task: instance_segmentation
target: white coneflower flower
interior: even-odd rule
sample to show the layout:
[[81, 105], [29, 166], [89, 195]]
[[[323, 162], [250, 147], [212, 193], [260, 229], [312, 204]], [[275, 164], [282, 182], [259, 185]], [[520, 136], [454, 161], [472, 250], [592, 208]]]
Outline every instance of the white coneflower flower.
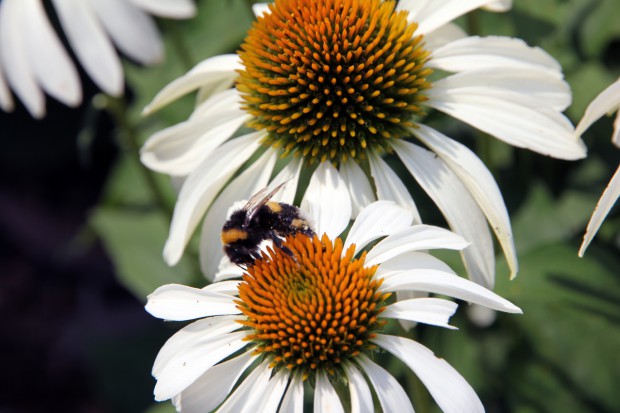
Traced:
[[[463, 238], [447, 230], [425, 225], [409, 225], [413, 219], [413, 212], [388, 201], [376, 201], [363, 209], [344, 240], [338, 236], [349, 222], [348, 214], [338, 209], [323, 209], [316, 205], [307, 212], [317, 224], [315, 237], [299, 234], [287, 237], [280, 248], [270, 249], [245, 270], [241, 280], [218, 281], [202, 289], [172, 284], [161, 287], [149, 296], [146, 308], [154, 316], [168, 320], [198, 320], [186, 326], [167, 341], [154, 362], [153, 373], [157, 380], [154, 397], [158, 400], [171, 399], [179, 412], [207, 412], [217, 408], [219, 412], [303, 412], [304, 381], [310, 381], [314, 389], [314, 412], [344, 412], [336, 387], [346, 386], [352, 412], [374, 412], [371, 386], [384, 412], [414, 412], [408, 395], [395, 378], [373, 360], [379, 348], [385, 350], [403, 361], [421, 379], [443, 412], [484, 412], [483, 406], [472, 388], [456, 370], [421, 344], [405, 337], [383, 334], [382, 329], [389, 319], [406, 320], [449, 328], [448, 320], [456, 310], [458, 304], [442, 298], [430, 297], [400, 300], [391, 293], [401, 291], [435, 293], [460, 299], [510, 313], [520, 313], [519, 308], [485, 288], [455, 274], [446, 264], [423, 251], [437, 248], [462, 249], [469, 245]], [[233, 387], [245, 371], [250, 373], [233, 391]], [[364, 248], [381, 237], [385, 237], [368, 250]]]
[[[156, 25], [149, 13], [168, 18], [189, 18], [195, 14], [194, 0], [51, 0], [68, 41], [85, 70], [93, 80], [105, 93], [116, 96], [123, 92], [123, 71], [115, 46], [122, 52], [139, 63], [147, 65], [157, 63], [162, 59], [163, 45]], [[41, 0], [3, 0], [0, 6], [0, 108], [6, 111], [12, 111], [14, 104], [8, 85], [20, 99], [34, 118], [42, 118], [45, 114], [45, 99], [44, 92], [67, 105], [76, 106], [82, 101], [82, 92], [76, 68], [48, 20]]]
[[[149, 113], [198, 88], [198, 105], [190, 119], [153, 135], [142, 148], [142, 162], [156, 171], [187, 178], [181, 189], [163, 256], [171, 266], [178, 261], [193, 231], [208, 209], [204, 226], [223, 220], [228, 203], [211, 204], [244, 163], [262, 147], [256, 171], [231, 181], [238, 191], [228, 196], [247, 197], [266, 182], [256, 183], [257, 175], [272, 175], [276, 156], [292, 155], [281, 178], [297, 181], [301, 167], [316, 167], [314, 175], [325, 175], [325, 164], [334, 163], [339, 169], [333, 178], [351, 195], [353, 217], [374, 198], [392, 200], [414, 211], [419, 222], [416, 206], [401, 179], [380, 156], [392, 151], [440, 209], [452, 229], [473, 243], [462, 255], [469, 275], [476, 283], [493, 286], [495, 266], [491, 226], [506, 256], [513, 277], [518, 269], [508, 212], [494, 178], [477, 156], [465, 146], [424, 124], [427, 110], [438, 110], [508, 143], [567, 160], [585, 157], [584, 143], [573, 138], [574, 127], [562, 113], [572, 98], [557, 61], [539, 48], [527, 46], [522, 40], [505, 37], [468, 37], [450, 21], [479, 6], [510, 7], [510, 2], [459, 0], [362, 1], [358, 0], [276, 0], [273, 4], [256, 7], [258, 18], [237, 55], [224, 55], [210, 58], [164, 88], [144, 111]], [[202, 261], [204, 274], [212, 274], [220, 259], [206, 247], [214, 242], [214, 231], [203, 231]], [[257, 131], [232, 138], [244, 123]]]
[[[612, 136], [612, 143], [620, 148], [620, 79], [619, 79], [603, 91], [590, 103], [576, 128], [575, 136], [580, 137], [594, 122], [607, 113], [617, 112], [614, 124], [614, 128]], [[602, 195], [592, 215], [583, 238], [583, 241], [578, 253], [580, 257], [584, 254], [586, 249], [597, 232], [605, 218], [615, 203], [620, 195], [620, 164]]]

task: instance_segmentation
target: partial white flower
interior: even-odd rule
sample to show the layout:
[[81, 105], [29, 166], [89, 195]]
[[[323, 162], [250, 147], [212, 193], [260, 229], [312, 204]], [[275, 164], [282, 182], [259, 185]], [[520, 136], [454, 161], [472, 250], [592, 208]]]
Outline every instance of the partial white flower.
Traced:
[[[314, 174], [324, 174], [329, 163], [338, 166], [329, 182], [341, 181], [350, 194], [353, 218], [374, 199], [392, 200], [410, 209], [419, 223], [417, 207], [397, 173], [381, 157], [386, 153], [395, 153], [407, 170], [439, 207], [452, 229], [473, 243], [462, 255], [470, 278], [486, 287], [493, 287], [495, 267], [492, 233], [497, 237], [514, 278], [518, 268], [510, 221], [500, 190], [489, 170], [469, 148], [425, 124], [427, 112], [437, 110], [512, 145], [562, 159], [578, 159], [585, 156], [585, 145], [573, 137], [574, 127], [562, 113], [572, 99], [558, 62], [544, 51], [513, 38], [468, 36], [450, 21], [480, 6], [502, 11], [511, 7], [511, 1], [473, 0], [401, 0], [396, 7], [392, 1], [310, 2], [299, 0], [277, 0], [272, 4], [255, 6], [258, 22], [249, 32], [239, 55], [223, 55], [208, 59], [161, 90], [144, 111], [149, 114], [192, 90], [199, 90], [197, 107], [189, 120], [154, 134], [144, 145], [141, 159], [149, 168], [173, 176], [188, 176], [177, 202], [164, 257], [169, 265], [177, 263], [198, 222], [204, 215], [223, 216], [212, 203], [228, 182], [213, 182], [209, 166], [219, 161], [221, 147], [249, 137], [289, 159], [302, 158], [295, 168], [315, 168]], [[250, 157], [249, 153], [228, 162], [219, 173], [233, 175]], [[213, 274], [219, 259], [202, 260], [204, 275]], [[252, 135], [238, 136], [241, 123], [260, 131]], [[297, 181], [300, 169], [288, 169], [287, 177]], [[214, 241], [203, 235], [202, 254]], [[343, 6], [347, 9], [333, 13], [330, 8]], [[323, 202], [337, 204], [326, 197]]]
[[[415, 372], [443, 411], [457, 413], [484, 412], [482, 404], [472, 388], [457, 371], [422, 345], [407, 338], [383, 334], [381, 329], [389, 319], [406, 320], [454, 329], [448, 322], [458, 305], [444, 298], [430, 297], [385, 301], [394, 292], [421, 292], [453, 297], [500, 311], [520, 314], [520, 309], [487, 289], [457, 275], [446, 264], [423, 251], [439, 248], [462, 250], [469, 245], [463, 238], [445, 229], [424, 225], [410, 225], [413, 219], [412, 212], [389, 201], [376, 201], [360, 211], [345, 240], [338, 234], [349, 222], [349, 217], [309, 201], [307, 213], [314, 211], [317, 235], [313, 238], [300, 234], [286, 238], [283, 244], [287, 249], [269, 249], [244, 271], [242, 279], [216, 282], [202, 289], [173, 284], [160, 287], [148, 297], [147, 311], [158, 318], [181, 321], [198, 319], [172, 336], [160, 350], [152, 371], [157, 380], [155, 400], [172, 400], [177, 410], [184, 413], [207, 412], [218, 408], [217, 412], [303, 412], [304, 381], [311, 380], [314, 390], [314, 411], [345, 411], [333, 383], [347, 383], [352, 412], [373, 412], [371, 385], [384, 412], [414, 412], [409, 396], [394, 377], [372, 360], [377, 347], [392, 353]], [[369, 249], [363, 248], [378, 238], [384, 238]], [[244, 373], [250, 374], [238, 385]]]
[[[610, 113], [617, 112], [614, 123], [614, 129], [612, 135], [612, 143], [620, 148], [620, 79], [619, 79], [603, 91], [590, 103], [576, 128], [575, 135], [577, 139], [597, 120], [605, 114]], [[591, 241], [620, 195], [620, 164], [603, 193], [592, 215], [583, 238], [582, 244], [579, 250], [578, 254], [581, 258]]]
[[[163, 44], [154, 20], [149, 14], [171, 18], [189, 18], [195, 14], [194, 0], [51, 0], [69, 43], [86, 72], [103, 91], [114, 96], [122, 94], [124, 85], [122, 67], [115, 48], [141, 64], [149, 65], [157, 63], [163, 58]], [[82, 101], [82, 92], [76, 68], [49, 21], [41, 0], [3, 0], [0, 6], [0, 107], [5, 111], [13, 111], [14, 103], [9, 86], [22, 102], [33, 117], [40, 118], [45, 115], [45, 92], [68, 106], [76, 106]]]

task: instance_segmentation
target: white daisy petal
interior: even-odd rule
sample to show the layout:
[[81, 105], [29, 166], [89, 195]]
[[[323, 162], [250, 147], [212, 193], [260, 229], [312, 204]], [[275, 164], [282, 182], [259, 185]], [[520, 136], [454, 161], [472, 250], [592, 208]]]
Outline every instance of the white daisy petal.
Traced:
[[496, 3], [497, 0], [402, 0], [398, 2], [397, 10], [405, 10], [409, 11], [408, 21], [420, 23], [417, 31], [416, 29], [416, 34], [425, 34], [430, 32], [475, 9], [489, 4]]
[[252, 8], [253, 12], [256, 17], [260, 17], [263, 14], [270, 14], [269, 3], [254, 3], [256, 4], [252, 4]]
[[457, 329], [448, 324], [450, 318], [455, 312], [458, 306], [457, 304], [451, 301], [437, 298], [412, 298], [414, 299], [400, 300], [387, 306], [385, 310], [381, 313], [380, 317], [387, 318], [401, 319], [453, 329]]
[[218, 148], [209, 156], [201, 164], [187, 179], [184, 183], [178, 198], [173, 215], [169, 236], [164, 248], [164, 257], [169, 266], [177, 263], [191, 235], [205, 212], [224, 185], [242, 164], [258, 149], [263, 132], [256, 132], [227, 142]]
[[607, 113], [614, 111], [617, 111], [620, 105], [620, 78], [604, 90], [589, 104], [583, 116], [575, 130], [575, 136], [578, 137], [582, 135], [593, 123]]
[[72, 48], [85, 70], [99, 87], [105, 92], [113, 96], [119, 96], [123, 91], [123, 73], [120, 61], [111, 42], [98, 19], [90, 1], [78, 0], [52, 0], [63, 29]]
[[467, 33], [457, 25], [453, 23], [447, 23], [447, 24], [427, 34], [424, 38], [425, 49], [433, 51], [449, 43], [462, 38], [468, 37]]
[[557, 61], [541, 48], [528, 46], [523, 40], [509, 37], [495, 36], [480, 37], [475, 35], [450, 42], [433, 51], [432, 57], [427, 64], [430, 67], [451, 72], [456, 72], [486, 69], [519, 69], [529, 71], [537, 71], [544, 70], [557, 77], [561, 77], [561, 66]]
[[305, 193], [301, 205], [301, 209], [306, 212], [318, 235], [321, 236], [325, 233], [332, 239], [334, 239], [343, 232], [349, 223], [352, 211], [351, 200], [345, 184], [337, 170], [332, 166], [331, 162], [322, 162], [317, 168], [313, 174]]
[[249, 344], [243, 340], [250, 333], [246, 331], [240, 331], [214, 337], [202, 331], [202, 339], [195, 339], [178, 349], [177, 353], [173, 355], [156, 375], [157, 381], [154, 392], [156, 401], [167, 400], [183, 391], [203, 374], [208, 369], [227, 357]]
[[177, 176], [187, 175], [197, 167], [201, 161], [220, 145], [231, 137], [249, 117], [238, 107], [237, 94], [222, 92], [221, 94], [231, 95], [230, 98], [215, 96], [218, 104], [213, 110], [201, 117], [193, 118], [157, 132], [148, 139], [141, 149], [141, 161], [149, 168], [159, 172]]
[[224, 401], [243, 372], [250, 366], [257, 356], [253, 354], [253, 349], [238, 356], [214, 366], [209, 369], [199, 378], [182, 392], [177, 399], [175, 405], [178, 411], [185, 413], [201, 413], [211, 411], [218, 407], [220, 403]]
[[44, 96], [36, 81], [28, 56], [25, 40], [21, 34], [23, 27], [27, 27], [28, 13], [27, 1], [19, 0], [5, 0], [0, 5], [0, 59], [4, 62], [7, 80], [16, 94], [33, 117], [40, 118], [45, 115]]
[[370, 242], [382, 237], [390, 235], [410, 226], [413, 220], [413, 214], [411, 210], [402, 207], [390, 201], [377, 201], [364, 208], [358, 217], [353, 223], [347, 236], [343, 251], [346, 251], [351, 244], [355, 243], [355, 248], [356, 254], [360, 251]]
[[131, 0], [131, 2], [140, 8], [154, 15], [175, 19], [184, 19], [193, 17], [196, 13], [196, 7], [193, 0]]
[[354, 161], [350, 161], [341, 163], [339, 172], [346, 185], [351, 196], [352, 208], [352, 218], [355, 219], [361, 210], [375, 200], [374, 192], [366, 175], [359, 165]]
[[351, 413], [374, 413], [374, 408], [371, 391], [365, 379], [358, 369], [352, 364], [346, 361], [342, 366], [348, 381], [348, 387], [351, 397]]
[[510, 10], [512, 7], [512, 0], [497, 0], [483, 7], [484, 10], [495, 12], [504, 12]]
[[405, 413], [409, 412], [414, 413], [413, 407], [409, 398], [404, 390], [397, 380], [384, 369], [370, 360], [366, 355], [361, 354], [357, 357], [357, 361], [368, 377], [373, 386], [382, 408], [383, 412], [394, 412]]
[[214, 277], [214, 282], [220, 282], [224, 280], [228, 280], [236, 278], [239, 278], [243, 275], [244, 271], [243, 269], [230, 261], [227, 256], [224, 255], [221, 260], [219, 264], [218, 269]]
[[411, 210], [414, 214], [414, 222], [418, 224], [422, 222], [416, 206], [408, 190], [398, 176], [387, 164], [381, 157], [374, 152], [370, 151], [368, 155], [371, 175], [374, 179], [377, 192], [378, 199], [393, 201], [402, 206]]
[[321, 370], [316, 375], [316, 380], [314, 400], [314, 413], [344, 413], [344, 409], [338, 395], [329, 380], [325, 372]]
[[182, 96], [201, 87], [205, 95], [207, 90], [213, 93], [224, 90], [230, 87], [237, 76], [237, 70], [244, 69], [237, 54], [230, 54], [228, 55], [221, 55], [209, 58], [203, 61], [197, 65], [185, 75], [173, 81], [163, 88], [143, 110], [144, 116], [157, 110]]
[[602, 195], [594, 210], [589, 222], [578, 254], [582, 257], [586, 249], [597, 232], [605, 218], [620, 196], [620, 164], [619, 166]]
[[433, 89], [428, 92], [429, 98], [428, 105], [514, 146], [526, 148], [553, 157], [570, 160], [580, 159], [586, 156], [586, 148], [582, 141], [573, 137], [574, 131], [568, 119], [557, 111], [544, 106], [540, 106], [538, 101], [533, 97], [514, 92], [480, 88], [465, 88], [454, 90], [443, 87], [440, 79], [435, 83]]
[[167, 320], [180, 321], [189, 320], [204, 317], [223, 315], [239, 314], [242, 312], [237, 309], [233, 298], [229, 295], [186, 286], [177, 284], [168, 284], [158, 288], [158, 289], [148, 296], [148, 301], [145, 308], [150, 314], [156, 317]]
[[438, 83], [442, 91], [453, 90], [466, 91], [472, 89], [479, 91], [488, 89], [497, 93], [501, 91], [509, 91], [533, 97], [537, 100], [538, 106], [546, 106], [561, 111], [570, 105], [572, 97], [568, 83], [550, 71], [534, 70], [525, 70], [521, 68], [507, 68], [500, 70], [496, 68], [483, 69], [461, 72], [442, 79]]
[[368, 253], [366, 257], [366, 264], [369, 266], [385, 262], [407, 252], [432, 249], [446, 249], [461, 250], [471, 245], [463, 237], [443, 228], [425, 225], [416, 225], [400, 231], [387, 237], [374, 246]]
[[253, 411], [264, 413], [276, 412], [285, 392], [290, 376], [290, 372], [286, 369], [280, 369], [277, 374], [270, 379], [267, 387], [261, 396], [262, 401], [258, 407]]
[[277, 158], [276, 150], [269, 149], [262, 156], [224, 188], [222, 192], [211, 206], [208, 211], [203, 222], [200, 239], [200, 263], [203, 274], [210, 280], [216, 274], [220, 261], [224, 255], [220, 238], [223, 226], [227, 218], [228, 211], [234, 202], [242, 199], [247, 200], [254, 194], [267, 185]]
[[145, 65], [159, 63], [163, 58], [163, 45], [162, 40], [153, 18], [126, 0], [90, 0], [100, 18], [100, 21], [118, 48], [128, 56]]
[[215, 283], [212, 283], [203, 288], [203, 290], [212, 292], [216, 292], [225, 294], [236, 295], [238, 292], [238, 285], [242, 282], [239, 280], [234, 280], [230, 281], [223, 281]]
[[386, 291], [423, 291], [432, 293], [445, 295], [488, 307], [496, 310], [511, 313], [523, 313], [520, 309], [510, 302], [482, 286], [452, 273], [431, 269], [413, 269], [403, 271], [399, 273], [376, 275], [383, 277], [383, 283], [381, 288]]
[[494, 231], [502, 247], [511, 271], [511, 278], [517, 275], [518, 268], [515, 246], [513, 240], [509, 216], [500, 191], [492, 175], [483, 163], [473, 152], [463, 145], [424, 125], [420, 126], [411, 132], [443, 159], [448, 166], [457, 176], [465, 186], [481, 209]]
[[208, 340], [208, 335], [217, 336], [223, 336], [231, 332], [242, 328], [242, 325], [237, 322], [239, 316], [216, 316], [192, 322], [180, 330], [167, 340], [160, 350], [155, 360], [152, 370], [152, 374], [157, 377], [170, 361], [174, 357], [184, 348], [200, 340]]
[[301, 169], [303, 163], [301, 158], [295, 158], [288, 163], [276, 176], [270, 184], [271, 187], [275, 187], [285, 182], [287, 183], [272, 197], [274, 201], [292, 204], [294, 200], [296, 193], [300, 177]]
[[280, 406], [279, 413], [303, 413], [304, 391], [304, 386], [301, 374], [299, 373], [294, 375], [291, 381]]
[[7, 112], [11, 112], [14, 108], [14, 104], [12, 96], [7, 84], [4, 78], [4, 75], [2, 71], [2, 57], [0, 52], [0, 107], [3, 111]]
[[406, 270], [415, 269], [433, 269], [454, 274], [456, 274], [446, 263], [435, 257], [427, 253], [423, 252], [410, 251], [410, 252], [403, 253], [382, 263], [377, 271], [377, 275], [385, 276]]
[[422, 345], [406, 338], [378, 334], [373, 341], [378, 345], [393, 354], [409, 366], [425, 385], [443, 412], [448, 413], [484, 413], [484, 407], [475, 392], [463, 377], [443, 359], [438, 358], [428, 349]]
[[24, 1], [25, 12], [28, 17], [25, 21], [26, 27], [22, 30], [26, 35], [26, 47], [27, 47], [32, 69], [41, 87], [50, 95], [69, 106], [76, 106], [81, 102], [82, 94], [78, 74], [68, 54], [59, 40], [46, 15], [41, 1]]
[[250, 373], [224, 403], [217, 409], [218, 413], [236, 413], [257, 412], [256, 408], [268, 385], [272, 370], [269, 366], [269, 361], [265, 360]]
[[469, 248], [465, 249], [461, 254], [469, 276], [475, 281], [486, 286], [492, 286], [494, 282], [495, 260], [491, 235], [484, 215], [466, 188], [448, 166], [434, 154], [409, 142], [393, 142], [396, 152], [407, 168], [414, 177], [439, 208], [450, 226], [457, 233], [472, 243]]

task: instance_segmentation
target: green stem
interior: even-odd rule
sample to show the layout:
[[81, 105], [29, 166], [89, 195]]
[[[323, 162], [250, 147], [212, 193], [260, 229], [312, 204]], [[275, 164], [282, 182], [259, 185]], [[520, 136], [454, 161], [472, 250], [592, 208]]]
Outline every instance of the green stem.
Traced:
[[476, 9], [466, 14], [466, 21], [467, 31], [469, 35], [480, 35], [481, 31], [479, 14]]
[[166, 20], [162, 22], [172, 44], [179, 61], [180, 61], [186, 71], [194, 67], [195, 63], [195, 59], [186, 42], [184, 37], [179, 29], [178, 23]]
[[112, 114], [119, 128], [122, 139], [122, 143], [128, 148], [129, 156], [136, 162], [145, 182], [149, 189], [155, 202], [158, 206], [167, 216], [170, 222], [172, 216], [173, 210], [167, 201], [157, 181], [154, 173], [143, 165], [140, 160], [140, 145], [136, 128], [132, 125], [127, 116], [127, 111], [124, 99], [100, 95], [104, 98], [94, 104], [106, 109]]

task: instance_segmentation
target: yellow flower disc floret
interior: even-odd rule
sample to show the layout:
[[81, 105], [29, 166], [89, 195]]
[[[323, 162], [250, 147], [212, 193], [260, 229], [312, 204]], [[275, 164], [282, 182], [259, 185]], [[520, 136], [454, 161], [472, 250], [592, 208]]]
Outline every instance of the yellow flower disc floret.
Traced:
[[406, 136], [406, 127], [412, 126], [415, 115], [421, 112], [420, 103], [427, 99], [423, 92], [430, 86], [426, 78], [432, 71], [424, 66], [430, 54], [421, 47], [423, 36], [413, 36], [418, 24], [407, 22], [407, 12], [395, 12], [395, 1], [367, 0], [276, 0], [270, 7], [270, 13], [263, 14], [250, 30], [239, 54], [244, 65], [237, 86], [245, 102], [244, 107], [253, 117], [248, 126], [269, 132], [265, 144], [283, 148], [284, 155], [291, 153], [302, 156], [309, 162], [330, 160], [336, 162], [352, 158], [363, 158], [367, 149], [384, 150], [389, 148], [387, 140]]
[[276, 248], [266, 253], [248, 268], [239, 287], [239, 297], [238, 306], [246, 318], [242, 323], [252, 329], [253, 333], [247, 339], [255, 343], [257, 352], [272, 360], [274, 368], [300, 369], [305, 377], [319, 369], [331, 374], [338, 369], [341, 362], [355, 358], [361, 351], [374, 349], [370, 341], [384, 322], [377, 319], [389, 294], [379, 292], [380, 281], [373, 278], [377, 266], [364, 267], [365, 254], [355, 260], [353, 246], [342, 256], [343, 246], [340, 238], [332, 242], [327, 236], [311, 238], [302, 234], [286, 238], [282, 249]]

